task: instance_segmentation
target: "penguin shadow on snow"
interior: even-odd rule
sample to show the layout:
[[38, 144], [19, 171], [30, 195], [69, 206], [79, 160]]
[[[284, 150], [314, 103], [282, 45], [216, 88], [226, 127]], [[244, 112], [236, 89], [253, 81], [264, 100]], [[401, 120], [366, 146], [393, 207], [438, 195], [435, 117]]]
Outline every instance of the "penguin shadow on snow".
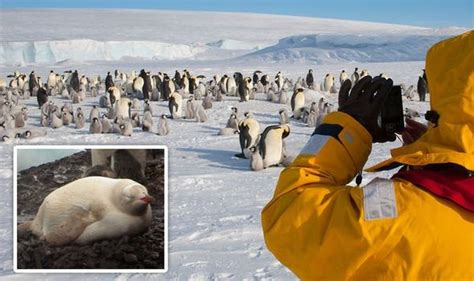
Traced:
[[236, 151], [224, 150], [201, 149], [199, 148], [178, 148], [177, 150], [185, 152], [198, 153], [199, 158], [208, 160], [212, 163], [217, 163], [209, 165], [211, 167], [221, 168], [228, 169], [236, 171], [249, 171], [249, 159], [238, 159], [235, 157]]

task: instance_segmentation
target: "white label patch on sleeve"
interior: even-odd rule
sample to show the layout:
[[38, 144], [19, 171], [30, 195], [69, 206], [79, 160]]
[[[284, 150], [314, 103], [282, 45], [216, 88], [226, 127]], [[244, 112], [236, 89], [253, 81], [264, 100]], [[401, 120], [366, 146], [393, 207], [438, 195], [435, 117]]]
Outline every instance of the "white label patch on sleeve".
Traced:
[[300, 154], [317, 154], [320, 150], [327, 142], [329, 140], [330, 136], [323, 135], [319, 135], [315, 134], [310, 138], [302, 150]]
[[397, 210], [395, 193], [394, 188], [394, 184], [391, 180], [379, 178], [372, 179], [372, 181], [362, 188], [364, 197], [364, 214], [365, 220], [376, 220], [380, 219], [393, 218], [397, 217]]

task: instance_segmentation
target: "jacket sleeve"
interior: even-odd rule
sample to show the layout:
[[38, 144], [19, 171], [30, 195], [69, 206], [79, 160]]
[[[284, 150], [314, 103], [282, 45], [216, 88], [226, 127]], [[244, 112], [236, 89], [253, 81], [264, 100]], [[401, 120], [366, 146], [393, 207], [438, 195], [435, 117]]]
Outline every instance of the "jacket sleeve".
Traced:
[[[371, 151], [372, 138], [365, 128], [346, 113], [335, 112], [328, 115], [321, 126], [317, 128], [302, 151], [292, 164], [282, 171], [273, 198], [262, 211], [262, 224], [267, 247], [280, 261], [302, 279], [337, 280], [350, 275], [349, 269], [358, 267], [353, 263], [362, 263], [365, 256], [370, 255], [368, 243], [360, 226], [362, 193], [360, 188], [351, 188], [345, 187], [363, 167]], [[350, 247], [346, 247], [348, 241], [352, 241]]]

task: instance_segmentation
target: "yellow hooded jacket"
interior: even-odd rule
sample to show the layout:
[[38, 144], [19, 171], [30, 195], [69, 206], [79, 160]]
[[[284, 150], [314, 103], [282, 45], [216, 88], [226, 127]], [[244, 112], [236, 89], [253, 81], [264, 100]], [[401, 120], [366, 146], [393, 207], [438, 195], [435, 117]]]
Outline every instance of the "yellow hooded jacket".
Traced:
[[[356, 120], [341, 111], [327, 115], [322, 126], [317, 129], [294, 162], [281, 173], [273, 198], [262, 211], [262, 225], [267, 246], [277, 259], [303, 280], [474, 280], [474, 214], [450, 201], [438, 197], [404, 180], [375, 179], [364, 187], [350, 187], [346, 186], [363, 167], [371, 151], [372, 137]], [[392, 151], [392, 158], [369, 170], [373, 171], [396, 165], [422, 166], [435, 163], [454, 163], [473, 171], [474, 164], [474, 30], [464, 34], [438, 43], [429, 50], [426, 61], [426, 70], [431, 94], [431, 108], [440, 114], [437, 127], [432, 127], [415, 143]]]

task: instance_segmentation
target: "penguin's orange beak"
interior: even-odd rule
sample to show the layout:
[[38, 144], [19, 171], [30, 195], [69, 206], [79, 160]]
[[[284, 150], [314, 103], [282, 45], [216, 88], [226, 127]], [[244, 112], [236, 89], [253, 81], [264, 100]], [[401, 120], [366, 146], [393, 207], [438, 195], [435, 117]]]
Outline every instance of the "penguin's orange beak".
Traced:
[[148, 195], [149, 196], [146, 196], [139, 199], [144, 202], [146, 204], [150, 204], [154, 202], [156, 200], [153, 197]]

